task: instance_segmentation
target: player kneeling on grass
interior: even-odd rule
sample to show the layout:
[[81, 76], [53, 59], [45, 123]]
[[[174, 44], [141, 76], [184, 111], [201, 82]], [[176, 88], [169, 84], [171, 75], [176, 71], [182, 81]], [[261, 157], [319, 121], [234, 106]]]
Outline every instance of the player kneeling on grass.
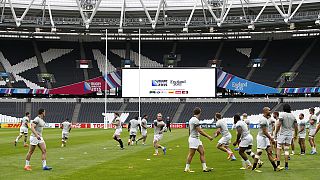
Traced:
[[146, 115], [144, 115], [141, 121], [141, 133], [142, 137], [137, 140], [136, 143], [137, 145], [138, 141], [143, 140], [142, 144], [145, 145], [145, 144], [147, 137], [147, 122], [148, 116]]
[[261, 172], [261, 171], [257, 169], [257, 166], [262, 154], [263, 150], [266, 150], [268, 157], [268, 158], [272, 165], [274, 169], [274, 171], [279, 171], [283, 170], [283, 168], [279, 166], [276, 165], [273, 157], [272, 156], [272, 149], [270, 144], [270, 140], [272, 143], [274, 140], [270, 135], [268, 132], [268, 126], [269, 128], [268, 119], [266, 118], [270, 117], [271, 114], [270, 109], [269, 107], [264, 107], [263, 110], [263, 115], [259, 120], [259, 124], [260, 126], [259, 131], [257, 137], [257, 152], [255, 156], [254, 163], [252, 169], [253, 170], [257, 172]]
[[[251, 169], [252, 167], [252, 165], [247, 156], [248, 155], [252, 157], [253, 159], [255, 158], [255, 154], [252, 151], [253, 139], [252, 135], [251, 135], [247, 125], [245, 122], [240, 120], [240, 116], [239, 115], [235, 115], [234, 117], [234, 121], [235, 127], [237, 131], [237, 138], [235, 142], [233, 144], [235, 147], [238, 143], [239, 145], [239, 153], [242, 158], [242, 168], [239, 169]], [[262, 164], [260, 161], [259, 166], [263, 165]]]
[[213, 139], [213, 138], [202, 130], [200, 126], [199, 118], [201, 114], [201, 109], [197, 107], [193, 110], [194, 117], [192, 117], [189, 121], [189, 140], [188, 138], [189, 146], [189, 153], [187, 159], [186, 166], [184, 172], [195, 172], [190, 170], [190, 165], [192, 160], [194, 156], [196, 151], [198, 151], [200, 155], [200, 159], [202, 164], [203, 172], [208, 172], [212, 171], [212, 168], [209, 168], [206, 166], [205, 153], [203, 145], [200, 139], [200, 134], [205, 137], [209, 139], [211, 142]]
[[138, 127], [141, 134], [141, 129], [138, 119], [138, 117], [135, 117], [135, 118], [129, 121], [128, 130], [130, 136], [128, 142], [128, 146], [130, 145], [134, 145], [132, 144], [136, 141], [136, 137], [138, 129]]
[[122, 131], [122, 125], [121, 121], [119, 117], [120, 117], [119, 113], [114, 113], [114, 118], [112, 122], [112, 123], [115, 127], [115, 132], [113, 136], [113, 139], [119, 143], [120, 145], [121, 150], [123, 150], [124, 149], [123, 144], [123, 143], [120, 136]]
[[32, 133], [30, 137], [30, 145], [28, 153], [26, 159], [26, 163], [24, 169], [28, 171], [31, 171], [30, 160], [33, 153], [37, 145], [41, 150], [42, 152], [42, 164], [43, 170], [51, 170], [52, 168], [47, 166], [46, 163], [46, 145], [44, 140], [42, 136], [43, 129], [45, 125], [45, 121], [43, 120], [45, 116], [45, 110], [43, 109], [39, 109], [38, 114], [38, 115], [33, 121], [31, 124], [31, 129]]
[[22, 118], [21, 122], [20, 133], [19, 135], [14, 142], [15, 147], [19, 139], [23, 136], [24, 136], [24, 147], [28, 147], [27, 141], [28, 133], [28, 124], [30, 120], [30, 113], [28, 112], [26, 112], [25, 117]]
[[62, 143], [61, 147], [65, 147], [67, 142], [68, 137], [69, 139], [69, 134], [71, 130], [71, 122], [70, 124], [69, 119], [66, 119], [62, 124], [61, 122], [62, 136]]
[[167, 129], [165, 123], [163, 121], [161, 112], [157, 114], [157, 118], [154, 122], [154, 136], [153, 145], [155, 149], [155, 154], [153, 155], [158, 155], [158, 148], [160, 148], [163, 150], [164, 156], [166, 153], [166, 147], [163, 146], [159, 144], [160, 141], [163, 137], [163, 132], [166, 132]]
[[217, 146], [216, 147], [220, 150], [227, 153], [228, 154], [228, 158], [226, 159], [230, 159], [233, 161], [237, 160], [233, 153], [229, 147], [229, 143], [230, 143], [232, 137], [230, 132], [229, 131], [227, 127], [227, 122], [224, 120], [222, 120], [222, 117], [220, 113], [216, 113], [215, 115], [216, 121], [217, 119], [216, 125], [217, 129], [214, 135], [214, 137], [217, 137], [220, 133], [222, 136], [222, 137], [218, 142]]
[[279, 119], [279, 123], [276, 128], [276, 135], [279, 131], [278, 142], [277, 156], [278, 158], [277, 164], [279, 167], [280, 163], [280, 151], [282, 147], [284, 149], [285, 161], [285, 169], [288, 170], [289, 150], [291, 144], [292, 136], [292, 128], [294, 128], [294, 139], [298, 138], [297, 137], [298, 127], [297, 122], [294, 116], [291, 112], [291, 108], [289, 104], [284, 104], [283, 107], [283, 111], [285, 111], [281, 114]]

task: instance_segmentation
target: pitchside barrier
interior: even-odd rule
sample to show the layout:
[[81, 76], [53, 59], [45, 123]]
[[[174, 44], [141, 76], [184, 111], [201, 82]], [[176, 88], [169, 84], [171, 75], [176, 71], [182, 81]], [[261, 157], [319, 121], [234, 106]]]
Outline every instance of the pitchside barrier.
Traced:
[[[101, 129], [105, 129], [105, 123], [73, 123], [72, 126], [72, 128], [86, 128]], [[174, 129], [185, 129], [189, 127], [187, 123], [173, 123], [169, 125], [171, 126], [170, 127]], [[21, 124], [19, 123], [2, 123], [0, 126], [2, 128], [20, 128]], [[45, 126], [45, 128], [60, 128], [60, 123], [46, 123]], [[201, 128], [208, 129], [212, 129], [216, 128], [216, 124], [214, 123], [212, 124], [201, 124]], [[250, 124], [250, 129], [258, 128], [258, 124]], [[107, 124], [107, 128], [114, 128], [114, 125], [110, 124]], [[228, 124], [228, 128], [232, 130], [233, 124]], [[127, 128], [128, 126], [128, 124], [123, 124], [122, 126], [123, 128]], [[149, 129], [150, 128], [153, 128], [153, 124], [148, 124]]]

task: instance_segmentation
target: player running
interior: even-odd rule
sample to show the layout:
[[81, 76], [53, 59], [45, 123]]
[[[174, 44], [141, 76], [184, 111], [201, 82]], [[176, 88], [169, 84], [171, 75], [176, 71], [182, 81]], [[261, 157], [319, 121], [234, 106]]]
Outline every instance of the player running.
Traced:
[[119, 143], [120, 145], [121, 150], [123, 150], [124, 149], [123, 144], [123, 143], [120, 136], [122, 131], [122, 123], [119, 117], [120, 117], [119, 113], [114, 113], [114, 118], [112, 122], [112, 123], [115, 127], [115, 132], [113, 136], [113, 139]]
[[164, 155], [166, 155], [166, 147], [163, 146], [159, 144], [159, 143], [163, 137], [163, 134], [166, 130], [166, 126], [164, 122], [163, 123], [162, 114], [160, 113], [157, 114], [157, 118], [158, 119], [154, 120], [154, 134], [153, 145], [155, 149], [155, 153], [152, 155], [159, 155], [158, 148], [161, 148], [163, 151]]
[[145, 145], [145, 144], [147, 137], [147, 122], [148, 116], [146, 115], [144, 115], [141, 121], [141, 133], [142, 137], [137, 140], [136, 143], [136, 144], [141, 140], [143, 140], [142, 144]]
[[306, 133], [306, 123], [304, 119], [304, 115], [302, 112], [299, 116], [299, 121], [300, 119], [298, 126], [298, 131], [299, 143], [301, 151], [300, 155], [305, 155], [306, 147], [305, 143]]
[[[277, 152], [277, 138], [279, 134], [276, 134], [276, 128], [274, 128], [273, 130], [274, 144], [273, 142], [274, 147], [272, 148], [274, 148], [274, 152]], [[279, 112], [275, 111], [274, 113], [273, 111], [273, 117], [275, 121], [274, 126], [277, 127], [277, 126], [279, 123]], [[276, 154], [276, 159], [278, 158]]]
[[214, 133], [214, 137], [217, 137], [220, 133], [222, 136], [222, 137], [218, 142], [217, 146], [216, 147], [220, 150], [227, 153], [228, 154], [228, 158], [226, 159], [231, 159], [231, 161], [235, 161], [236, 159], [236, 158], [233, 153], [229, 147], [229, 143], [230, 143], [232, 137], [230, 132], [229, 131], [227, 127], [227, 123], [226, 121], [222, 119], [222, 117], [220, 113], [216, 113], [215, 116], [217, 120], [216, 126], [217, 128], [216, 132]]
[[251, 134], [245, 121], [241, 121], [239, 115], [235, 115], [234, 117], [234, 121], [235, 127], [237, 131], [237, 136], [236, 140], [233, 144], [235, 147], [238, 143], [239, 145], [239, 154], [242, 158], [242, 168], [239, 168], [243, 170], [246, 169], [251, 169], [252, 167], [252, 165], [247, 156], [248, 155], [252, 157], [253, 159], [255, 158], [255, 154], [252, 152], [253, 138]]
[[27, 171], [31, 171], [32, 169], [30, 165], [30, 160], [33, 153], [37, 145], [39, 147], [42, 152], [42, 166], [43, 170], [50, 170], [53, 168], [46, 165], [46, 144], [42, 136], [43, 129], [45, 125], [45, 121], [43, 120], [45, 116], [45, 110], [41, 108], [41, 109], [38, 110], [38, 116], [32, 121], [30, 129], [31, 129], [32, 133], [30, 137], [30, 145], [29, 150], [26, 157], [26, 163], [24, 169]]
[[309, 111], [310, 115], [309, 122], [310, 126], [309, 127], [309, 142], [312, 149], [310, 154], [312, 155], [317, 154], [315, 140], [316, 129], [317, 123], [317, 116], [315, 114], [315, 110], [314, 108], [310, 108]]
[[291, 108], [289, 104], [284, 104], [283, 107], [283, 111], [284, 111], [281, 115], [279, 119], [279, 123], [276, 128], [276, 135], [279, 131], [278, 142], [277, 156], [278, 158], [277, 164], [279, 167], [280, 163], [280, 151], [283, 147], [284, 150], [285, 160], [285, 170], [288, 170], [289, 150], [292, 138], [292, 128], [294, 128], [294, 139], [298, 138], [297, 137], [298, 127], [297, 122], [294, 116], [291, 112]]
[[16, 147], [17, 143], [22, 136], [24, 136], [24, 147], [28, 147], [27, 141], [28, 133], [28, 128], [29, 128], [28, 124], [30, 120], [30, 114], [31, 113], [27, 112], [25, 113], [25, 117], [23, 117], [21, 121], [20, 132], [19, 137], [18, 135], [15, 141], [14, 140], [14, 144]]
[[268, 157], [268, 158], [271, 163], [273, 167], [274, 171], [280, 171], [284, 168], [276, 165], [273, 157], [272, 156], [272, 149], [270, 145], [270, 141], [273, 142], [274, 140], [270, 135], [268, 132], [269, 123], [267, 118], [271, 115], [270, 108], [268, 107], [264, 107], [263, 110], [263, 115], [259, 120], [259, 124], [260, 126], [259, 131], [257, 137], [257, 152], [255, 156], [254, 163], [252, 169], [253, 170], [257, 172], [263, 172], [257, 169], [258, 162], [261, 157], [263, 150], [266, 150]]
[[133, 144], [136, 140], [136, 136], [138, 131], [138, 127], [141, 134], [141, 129], [138, 119], [138, 117], [135, 117], [135, 118], [129, 121], [128, 130], [130, 136], [128, 140], [128, 147], [129, 145], [133, 145]]
[[68, 117], [62, 124], [61, 122], [62, 136], [62, 142], [61, 147], [65, 147], [68, 139], [69, 138], [69, 134], [71, 130], [71, 126], [72, 124], [70, 123]]
[[189, 152], [184, 172], [195, 172], [190, 170], [190, 165], [194, 155], [196, 151], [198, 151], [200, 155], [200, 160], [202, 164], [203, 173], [204, 172], [208, 172], [212, 171], [212, 168], [208, 168], [206, 164], [204, 147], [203, 146], [202, 142], [200, 140], [200, 134], [205, 137], [209, 139], [211, 142], [213, 139], [213, 138], [203, 131], [200, 126], [199, 122], [199, 118], [201, 114], [201, 109], [197, 107], [193, 110], [194, 117], [192, 117], [189, 121], [189, 140], [188, 138], [189, 146]]

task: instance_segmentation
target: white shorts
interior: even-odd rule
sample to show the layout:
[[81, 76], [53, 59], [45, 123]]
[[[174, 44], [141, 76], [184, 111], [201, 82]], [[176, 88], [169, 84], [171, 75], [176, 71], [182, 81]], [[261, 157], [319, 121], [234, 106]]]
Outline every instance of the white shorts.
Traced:
[[277, 142], [277, 144], [281, 145], [282, 143], [282, 145], [287, 144], [291, 145], [292, 137], [291, 135], [287, 136], [289, 135], [279, 135]]
[[157, 134], [153, 136], [155, 137], [154, 138], [153, 142], [157, 141], [158, 142], [163, 138], [163, 134]]
[[306, 137], [306, 133], [302, 134], [298, 134], [298, 138], [301, 139], [305, 139]]
[[245, 148], [251, 145], [252, 147], [253, 143], [253, 138], [251, 134], [250, 134], [245, 137], [241, 138], [241, 140], [239, 144], [239, 147], [244, 147]]
[[268, 138], [266, 137], [262, 137], [264, 136], [257, 135], [257, 148], [260, 149], [267, 149], [268, 146], [270, 146], [270, 142]]
[[147, 136], [147, 130], [142, 129], [141, 131], [141, 135], [144, 137]]
[[315, 135], [316, 129], [312, 129], [310, 130], [309, 131], [309, 138], [310, 136], [314, 137]]
[[137, 135], [137, 131], [130, 130], [130, 135], [135, 135], [136, 136]]
[[34, 136], [30, 136], [30, 145], [37, 145], [45, 142], [41, 136], [40, 138], [42, 139], [39, 140], [35, 137]]
[[62, 132], [62, 139], [68, 139], [69, 137], [69, 132]]
[[189, 149], [198, 149], [198, 147], [203, 145], [201, 141], [199, 140], [201, 139], [189, 137], [188, 141], [189, 143]]
[[232, 137], [230, 133], [226, 136], [223, 136], [218, 142], [218, 144], [223, 145], [221, 144], [225, 145], [229, 145], [230, 141]]
[[24, 127], [20, 127], [20, 133], [23, 134], [21, 133], [25, 134], [28, 134], [28, 128]]
[[122, 131], [122, 129], [116, 129], [114, 135], [115, 136], [120, 136]]

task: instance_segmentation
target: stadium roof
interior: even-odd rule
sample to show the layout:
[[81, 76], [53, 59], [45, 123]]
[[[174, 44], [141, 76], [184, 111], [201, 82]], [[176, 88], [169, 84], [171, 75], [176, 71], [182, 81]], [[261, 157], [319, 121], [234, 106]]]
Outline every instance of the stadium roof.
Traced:
[[0, 30], [7, 28], [22, 29], [35, 28], [39, 28], [57, 31], [76, 30], [95, 32], [107, 29], [115, 30], [120, 32], [130, 30], [144, 29], [149, 30], [177, 30], [186, 32], [190, 29], [202, 30], [229, 31], [239, 31], [242, 29], [248, 29], [253, 30], [257, 27], [268, 29], [271, 28], [293, 27], [299, 29], [317, 28], [314, 23], [320, 19], [320, 0], [0, 0], [1, 19], [0, 20]]

